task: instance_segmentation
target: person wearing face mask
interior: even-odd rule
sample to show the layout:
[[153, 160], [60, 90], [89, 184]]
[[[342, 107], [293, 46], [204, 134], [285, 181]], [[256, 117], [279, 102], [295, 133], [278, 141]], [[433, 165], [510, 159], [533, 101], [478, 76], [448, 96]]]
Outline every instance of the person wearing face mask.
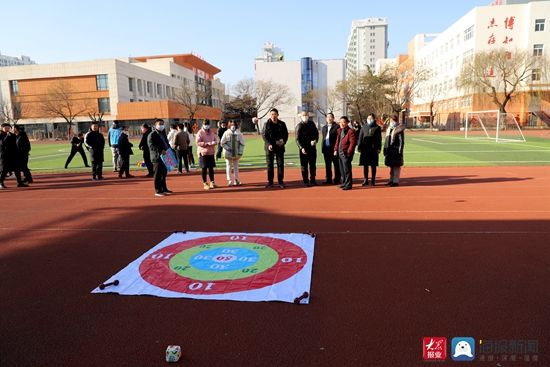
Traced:
[[[215, 157], [217, 141], [217, 135], [211, 131], [210, 122], [206, 120], [197, 135], [196, 140], [198, 148], [199, 158], [199, 166], [202, 170], [203, 188], [206, 190], [213, 189], [217, 187], [214, 180]], [[210, 183], [207, 182], [207, 171]]]
[[315, 124], [312, 120], [309, 119], [309, 113], [305, 111], [300, 116], [301, 120], [296, 129], [296, 141], [299, 151], [301, 171], [304, 184], [308, 187], [317, 185], [316, 178], [316, 161], [317, 157], [316, 144], [319, 138], [319, 133]]
[[377, 167], [379, 163], [379, 154], [381, 150], [381, 143], [382, 139], [381, 134], [381, 129], [377, 124], [375, 115], [371, 113], [367, 117], [367, 123], [363, 125], [359, 134], [358, 143], [358, 148], [360, 155], [359, 165], [363, 167], [364, 179], [362, 186], [368, 186], [368, 169], [371, 168], [371, 186], [375, 186]]
[[97, 122], [93, 121], [91, 125], [90, 130], [85, 136], [85, 144], [88, 148], [90, 154], [92, 165], [92, 180], [103, 180], [102, 170], [103, 168], [104, 155], [105, 139], [103, 135], [99, 130], [99, 126]]
[[244, 146], [245, 146], [243, 134], [241, 132], [237, 123], [233, 121], [229, 121], [229, 128], [223, 135], [220, 141], [220, 146], [222, 146], [224, 155], [226, 162], [226, 173], [229, 187], [233, 185], [237, 186], [241, 185], [239, 178], [239, 160], [242, 156], [244, 151]]
[[386, 185], [393, 186], [391, 187], [399, 186], [399, 183], [401, 168], [404, 164], [403, 154], [404, 142], [404, 136], [405, 124], [399, 124], [397, 115], [393, 115], [390, 120], [390, 124], [386, 132], [386, 134], [383, 152], [385, 157], [385, 165], [390, 168], [390, 179]]
[[269, 188], [273, 187], [274, 173], [274, 161], [277, 160], [277, 168], [278, 184], [280, 188], [285, 188], [284, 179], [284, 160], [285, 146], [288, 140], [288, 131], [285, 122], [278, 119], [278, 109], [274, 108], [270, 112], [270, 119], [265, 123], [263, 133], [263, 139], [267, 146], [268, 182], [265, 187]]
[[352, 163], [357, 141], [355, 131], [349, 126], [350, 122], [348, 116], [342, 116], [339, 121], [340, 127], [337, 131], [337, 138], [333, 154], [339, 158], [340, 167], [343, 183], [339, 186], [343, 190], [352, 190]]
[[161, 197], [172, 193], [172, 191], [167, 189], [166, 179], [167, 173], [167, 169], [162, 159], [162, 155], [166, 153], [169, 148], [167, 137], [165, 131], [164, 121], [161, 119], [155, 119], [155, 123], [154, 128], [148, 137], [147, 141], [150, 153], [151, 162], [153, 164], [155, 196]]
[[[322, 152], [324, 157], [326, 172], [326, 178], [323, 184], [333, 184], [339, 185], [341, 177], [338, 157], [334, 155], [334, 148], [336, 143], [338, 126], [335, 122], [333, 113], [328, 113], [326, 117], [327, 124], [322, 127]], [[334, 180], [332, 176], [332, 168], [334, 165]]]
[[128, 127], [123, 125], [122, 129], [122, 133], [119, 139], [118, 143], [118, 147], [120, 159], [120, 168], [118, 176], [120, 178], [122, 178], [124, 174], [126, 178], [133, 178], [134, 176], [130, 174], [129, 170], [130, 168], [130, 155], [134, 155], [132, 150], [133, 144], [129, 140], [128, 131]]

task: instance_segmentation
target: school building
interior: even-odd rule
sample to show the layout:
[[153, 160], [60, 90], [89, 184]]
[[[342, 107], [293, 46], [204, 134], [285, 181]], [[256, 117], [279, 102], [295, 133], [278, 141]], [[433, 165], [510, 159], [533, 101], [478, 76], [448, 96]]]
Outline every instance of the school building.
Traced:
[[176, 122], [184, 122], [190, 118], [188, 109], [175, 101], [175, 96], [184, 89], [197, 91], [193, 98], [200, 94], [200, 100], [194, 101], [200, 105], [193, 119], [200, 121], [206, 119], [217, 121], [222, 118], [222, 105], [226, 87], [216, 76], [221, 70], [194, 54], [165, 55], [107, 59], [77, 62], [16, 66], [0, 68], [0, 103], [11, 108], [19, 124], [24, 124], [29, 132], [36, 138], [47, 137], [67, 137], [68, 124], [63, 118], [45, 110], [44, 101], [67, 91], [70, 108], [74, 113], [78, 112], [73, 129], [81, 131], [86, 130], [93, 119], [102, 114], [102, 120], [107, 124], [115, 119], [130, 127], [135, 132], [143, 122], [151, 123], [154, 118], [163, 118], [167, 123]]

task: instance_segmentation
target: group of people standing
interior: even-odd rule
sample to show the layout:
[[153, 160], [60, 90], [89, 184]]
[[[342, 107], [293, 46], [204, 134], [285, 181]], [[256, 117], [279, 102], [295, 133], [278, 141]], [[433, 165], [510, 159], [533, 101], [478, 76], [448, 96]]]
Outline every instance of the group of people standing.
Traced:
[[11, 125], [7, 123], [1, 124], [0, 139], [0, 189], [6, 189], [5, 180], [8, 176], [15, 175], [17, 183], [17, 187], [28, 187], [28, 184], [34, 182], [28, 166], [29, 155], [31, 150], [30, 142], [23, 125], [15, 125], [13, 134], [11, 131]]
[[[325, 164], [325, 180], [323, 184], [336, 184], [343, 190], [352, 190], [352, 163], [356, 149], [360, 152], [359, 166], [363, 166], [364, 179], [362, 186], [376, 185], [376, 175], [379, 162], [379, 155], [382, 149], [382, 127], [377, 123], [375, 114], [369, 114], [365, 124], [356, 129], [351, 126], [347, 116], [342, 116], [337, 126], [333, 113], [328, 113], [326, 119], [327, 124], [321, 128], [321, 151], [323, 155]], [[284, 188], [284, 158], [285, 148], [288, 138], [288, 131], [285, 123], [278, 119], [278, 109], [271, 109], [270, 118], [264, 126], [263, 136], [268, 157], [267, 161], [268, 169], [266, 189], [274, 186], [274, 162], [277, 162], [278, 183], [279, 187]], [[299, 151], [300, 164], [303, 182], [308, 187], [317, 185], [316, 175], [317, 145], [320, 135], [315, 123], [310, 119], [308, 112], [301, 112], [301, 120], [296, 129], [296, 141]], [[398, 123], [398, 116], [394, 115], [390, 119], [387, 127], [383, 150], [386, 166], [390, 167], [390, 179], [386, 185], [399, 187], [400, 170], [403, 165], [403, 154], [405, 125]], [[369, 182], [369, 167], [372, 176]]]
[[[368, 114], [366, 123], [355, 128], [351, 126], [348, 117], [342, 115], [337, 124], [331, 112], [326, 117], [326, 125], [319, 131], [307, 112], [303, 112], [295, 134], [298, 148], [303, 184], [308, 187], [319, 185], [316, 178], [317, 146], [320, 140], [325, 166], [325, 180], [321, 183], [338, 185], [343, 190], [352, 190], [352, 163], [356, 150], [360, 152], [359, 165], [363, 167], [363, 186], [375, 186], [380, 151], [384, 154], [386, 166], [390, 167], [390, 178], [386, 185], [398, 187], [403, 160], [404, 134], [405, 126], [399, 123], [397, 115], [392, 116], [386, 125], [385, 140], [382, 146], [382, 127], [377, 123], [375, 114]], [[226, 162], [226, 175], [228, 186], [240, 186], [239, 161], [244, 152], [245, 140], [237, 122], [222, 123], [215, 134], [207, 120], [195, 135], [188, 125], [174, 123], [167, 134], [163, 119], [156, 119], [153, 126], [144, 123], [141, 128], [142, 137], [138, 148], [143, 151], [143, 161], [148, 171], [147, 177], [154, 177], [155, 196], [164, 196], [171, 193], [166, 184], [167, 169], [165, 158], [169, 149], [173, 150], [177, 158], [177, 169], [179, 173], [188, 173], [195, 163], [192, 149], [196, 144], [203, 187], [207, 191], [217, 187], [214, 176], [217, 159], [223, 157]], [[30, 144], [22, 126], [16, 126], [12, 134], [10, 124], [3, 124], [0, 136], [0, 187], [5, 188], [4, 181], [7, 175], [13, 172], [20, 188], [33, 181], [28, 166]], [[289, 135], [285, 122], [279, 119], [278, 110], [274, 108], [270, 112], [270, 117], [264, 126], [262, 134], [265, 145], [267, 168], [267, 188], [274, 187], [275, 165], [277, 165], [277, 183], [280, 188], [285, 188], [284, 175], [284, 157]], [[92, 122], [90, 129], [85, 135], [81, 133], [72, 138], [70, 154], [65, 164], [66, 169], [76, 154], [80, 153], [86, 167], [90, 167], [83, 146], [89, 150], [93, 180], [102, 180], [105, 140], [97, 122]], [[130, 157], [133, 153], [127, 126], [121, 126], [116, 120], [108, 131], [108, 143], [112, 152], [114, 170], [120, 178], [132, 178], [130, 171]]]

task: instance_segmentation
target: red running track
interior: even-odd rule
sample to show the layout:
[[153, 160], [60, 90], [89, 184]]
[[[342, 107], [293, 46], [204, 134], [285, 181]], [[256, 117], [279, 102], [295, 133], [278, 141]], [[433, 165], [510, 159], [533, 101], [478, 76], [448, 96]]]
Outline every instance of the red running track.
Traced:
[[[204, 191], [198, 175], [169, 176], [168, 187], [177, 193], [169, 197], [154, 198], [151, 181], [145, 179], [119, 180], [112, 176], [101, 182], [92, 182], [87, 175], [39, 175], [31, 188], [3, 190], [0, 194], [2, 204], [0, 212], [0, 366], [163, 366], [165, 347], [177, 343], [183, 347], [183, 366], [423, 366], [421, 342], [424, 336], [471, 336], [477, 339], [526, 339], [539, 341], [539, 366], [550, 366], [550, 171], [547, 167], [405, 168], [400, 188], [380, 186], [343, 192], [334, 187], [301, 187], [298, 170], [288, 170], [289, 188], [264, 190], [265, 171], [242, 172], [243, 187]], [[273, 232], [317, 232], [310, 305], [304, 306], [273, 302], [202, 301], [141, 296], [91, 295], [90, 291], [175, 230]], [[380, 184], [387, 180], [387, 169], [381, 168]], [[225, 182], [221, 173], [217, 174], [219, 183]]]

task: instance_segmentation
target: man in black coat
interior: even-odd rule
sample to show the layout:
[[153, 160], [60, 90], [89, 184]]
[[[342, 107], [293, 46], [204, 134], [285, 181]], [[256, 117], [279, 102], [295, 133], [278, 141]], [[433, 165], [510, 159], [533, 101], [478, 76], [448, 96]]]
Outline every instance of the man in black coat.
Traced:
[[129, 140], [128, 131], [128, 127], [123, 125], [121, 134], [118, 143], [118, 147], [120, 162], [119, 178], [122, 178], [124, 174], [126, 178], [133, 178], [134, 176], [130, 174], [129, 167], [130, 169], [130, 156], [134, 154], [132, 150], [133, 144]]
[[284, 188], [284, 161], [285, 145], [288, 140], [288, 131], [285, 122], [278, 119], [278, 110], [274, 108], [270, 111], [271, 117], [265, 124], [263, 134], [264, 141], [266, 142], [268, 151], [267, 153], [268, 169], [268, 182], [265, 188], [269, 188], [273, 186], [274, 174], [274, 162], [276, 157], [277, 164], [278, 182], [280, 188]]
[[162, 155], [169, 149], [169, 145], [165, 131], [164, 121], [161, 119], [155, 119], [155, 127], [148, 137], [147, 141], [150, 152], [150, 157], [153, 165], [155, 196], [165, 196], [169, 194], [173, 192], [169, 190], [168, 191], [166, 183], [167, 169], [162, 159]]
[[18, 183], [18, 187], [24, 187], [28, 186], [21, 179], [20, 172], [16, 164], [17, 150], [15, 134], [14, 136], [10, 131], [12, 126], [6, 122], [1, 125], [0, 138], [0, 189], [5, 189], [6, 187], [4, 183], [6, 176], [7, 178], [8, 173], [13, 171]]
[[25, 131], [24, 126], [20, 125], [15, 125], [14, 128], [16, 147], [16, 166], [17, 170], [21, 172], [24, 178], [22, 181], [26, 183], [32, 183], [33, 181], [31, 173], [28, 167], [29, 156], [31, 149], [31, 145], [27, 135]]
[[77, 135], [73, 136], [72, 140], [71, 141], [71, 151], [69, 156], [65, 164], [65, 169], [67, 169], [74, 156], [78, 153], [80, 154], [86, 167], [90, 167], [85, 153], [83, 145], [84, 145], [84, 134], [80, 132]]
[[[316, 145], [319, 138], [319, 133], [315, 124], [312, 120], [309, 119], [309, 113], [305, 111], [301, 115], [301, 120], [296, 129], [296, 142], [298, 146], [302, 176], [304, 184], [309, 187], [317, 185], [316, 178], [316, 162], [317, 156]], [[309, 179], [308, 176], [308, 165], [309, 167]]]
[[[341, 176], [338, 157], [334, 155], [334, 148], [336, 143], [337, 137], [338, 124], [334, 122], [334, 117], [333, 113], [328, 113], [326, 118], [327, 124], [322, 127], [322, 152], [324, 157], [326, 172], [326, 179], [323, 184], [333, 184], [340, 185]], [[334, 180], [332, 177], [332, 166], [334, 166]]]
[[97, 122], [92, 122], [90, 130], [85, 137], [85, 143], [89, 150], [91, 158], [92, 164], [92, 180], [103, 180], [102, 172], [104, 157], [105, 138], [101, 132], [99, 132], [99, 126]]
[[141, 127], [142, 137], [138, 147], [143, 151], [143, 159], [148, 171], [147, 177], [153, 177], [154, 172], [153, 171], [153, 165], [151, 161], [149, 147], [147, 141], [148, 137], [152, 130], [147, 123], [143, 123]]
[[381, 149], [381, 128], [377, 124], [375, 115], [371, 113], [367, 117], [367, 123], [363, 125], [359, 134], [358, 143], [358, 149], [360, 153], [360, 160], [359, 165], [363, 167], [364, 175], [364, 179], [362, 186], [368, 186], [368, 168], [371, 167], [371, 185], [375, 186], [377, 167], [379, 163], [379, 156]]

